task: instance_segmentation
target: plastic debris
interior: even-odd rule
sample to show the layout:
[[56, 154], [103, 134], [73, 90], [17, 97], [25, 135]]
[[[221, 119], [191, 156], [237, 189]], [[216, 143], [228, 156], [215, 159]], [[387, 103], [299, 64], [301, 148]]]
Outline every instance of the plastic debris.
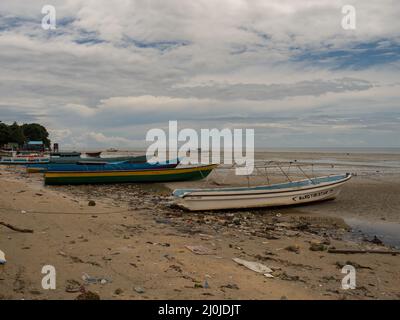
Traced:
[[213, 254], [210, 249], [207, 248], [203, 246], [199, 245], [200, 246], [187, 246], [185, 247], [194, 253], [200, 255], [209, 255]]
[[65, 291], [69, 293], [73, 293], [80, 292], [81, 290], [82, 285], [77, 281], [73, 279], [70, 279], [66, 281], [66, 286]]
[[140, 294], [146, 293], [145, 292], [145, 290], [141, 287], [137, 286], [139, 287], [134, 287], [134, 291], [135, 291]]
[[271, 278], [274, 276], [270, 274], [274, 271], [261, 263], [248, 261], [238, 258], [233, 258], [233, 262], [234, 261], [239, 264], [244, 266], [249, 269], [258, 273], [262, 273], [265, 276], [269, 278]]
[[4, 252], [0, 250], [0, 265], [3, 264], [5, 264], [6, 263], [5, 254]]
[[113, 282], [109, 279], [105, 277], [97, 277], [89, 276], [88, 274], [84, 273], [82, 277], [82, 278], [86, 283], [91, 284], [99, 284], [97, 283], [104, 284], [110, 283]]
[[100, 300], [100, 296], [96, 293], [89, 291], [85, 291], [76, 297], [75, 300]]

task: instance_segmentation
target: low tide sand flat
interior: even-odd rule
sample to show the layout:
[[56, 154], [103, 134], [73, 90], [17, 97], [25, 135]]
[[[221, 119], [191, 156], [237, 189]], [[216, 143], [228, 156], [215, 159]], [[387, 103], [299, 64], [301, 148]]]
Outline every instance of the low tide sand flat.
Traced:
[[[320, 175], [351, 171], [354, 177], [344, 184], [341, 195], [334, 201], [294, 207], [230, 210], [215, 212], [190, 213], [170, 206], [170, 189], [200, 189], [221, 186], [228, 188], [247, 185], [246, 179], [233, 175], [224, 177], [225, 171], [213, 170], [207, 179], [153, 184], [120, 184], [81, 186], [43, 186], [42, 175], [27, 175], [21, 167], [0, 167], [0, 220], [21, 229], [32, 229], [34, 233], [21, 233], [0, 225], [0, 247], [8, 262], [0, 267], [0, 297], [7, 299], [75, 299], [80, 293], [70, 289], [70, 283], [86, 286], [82, 275], [113, 280], [104, 284], [91, 284], [86, 288], [99, 294], [102, 299], [203, 299], [210, 297], [214, 299], [370, 299], [398, 299], [398, 289], [400, 285], [399, 256], [366, 252], [394, 251], [387, 244], [379, 244], [374, 235], [386, 242], [385, 235], [380, 233], [364, 234], [353, 233], [344, 220], [351, 216], [370, 221], [372, 226], [376, 226], [378, 221], [394, 226], [399, 225], [400, 191], [399, 155], [296, 154], [262, 154], [263, 159], [275, 158], [285, 160], [336, 158], [353, 166], [338, 165], [334, 162], [314, 169]], [[342, 267], [350, 262], [357, 270], [357, 289], [348, 291], [341, 289]], [[57, 272], [57, 290], [43, 290], [41, 284], [43, 263], [55, 265]], [[261, 264], [271, 269], [273, 279], [235, 263], [234, 258]], [[200, 255], [188, 250], [187, 245], [212, 249], [212, 254]], [[265, 176], [255, 177], [252, 186], [266, 183]], [[333, 248], [361, 253], [344, 254], [334, 252]], [[269, 178], [276, 184], [283, 178], [271, 174]], [[88, 201], [95, 202], [95, 206], [88, 206]], [[139, 286], [144, 293], [134, 291]]]
[[[170, 190], [179, 189], [248, 188], [247, 179], [218, 168], [210, 173], [207, 179], [195, 181], [179, 181], [156, 184], [124, 184], [80, 186], [43, 186], [42, 175], [28, 175], [19, 167], [0, 166], [0, 220], [22, 229], [32, 229], [34, 233], [21, 233], [0, 225], [0, 248], [5, 254], [7, 263], [0, 268], [3, 272], [0, 288], [0, 297], [16, 299], [73, 299], [80, 294], [69, 291], [67, 284], [71, 281], [82, 283], [82, 274], [112, 279], [112, 283], [89, 285], [104, 299], [139, 299], [144, 297], [131, 288], [140, 286], [145, 292], [146, 297], [157, 299], [204, 299], [206, 293], [216, 299], [280, 299], [283, 295], [289, 299], [398, 299], [399, 279], [399, 256], [375, 253], [394, 250], [374, 240], [374, 234], [385, 242], [388, 238], [382, 233], [354, 234], [342, 218], [357, 217], [359, 221], [369, 219], [374, 228], [379, 222], [399, 226], [400, 155], [287, 153], [257, 154], [259, 160], [275, 158], [286, 161], [308, 162], [309, 160], [330, 162], [313, 168], [317, 176], [337, 175], [341, 172], [353, 172], [353, 177], [343, 185], [341, 194], [335, 201], [321, 202], [310, 205], [273, 208], [230, 210], [192, 214], [171, 206]], [[41, 290], [40, 272], [44, 262], [54, 264], [57, 269], [57, 290]], [[358, 290], [341, 290], [342, 267], [350, 261], [357, 269]], [[233, 257], [264, 265], [272, 270], [273, 279], [237, 264]], [[280, 171], [267, 171], [271, 184], [277, 184], [285, 180]], [[267, 184], [265, 173], [260, 171], [260, 176], [251, 177], [251, 187]], [[212, 254], [200, 255], [188, 250], [187, 246], [211, 249]], [[332, 248], [361, 253], [344, 254], [332, 252]], [[95, 201], [95, 206], [88, 205], [88, 200]], [[292, 181], [305, 178], [296, 175]], [[297, 248], [295, 252], [284, 248]], [[365, 240], [364, 235], [375, 243]], [[366, 254], [366, 249], [375, 252]]]

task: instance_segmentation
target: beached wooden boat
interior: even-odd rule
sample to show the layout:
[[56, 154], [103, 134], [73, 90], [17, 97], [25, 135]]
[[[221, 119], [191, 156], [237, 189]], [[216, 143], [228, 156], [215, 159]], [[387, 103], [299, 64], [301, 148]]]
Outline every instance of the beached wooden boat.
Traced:
[[51, 185], [58, 184], [80, 184], [113, 183], [144, 182], [160, 182], [197, 180], [205, 178], [218, 165], [203, 165], [205, 166], [187, 167], [183, 167], [156, 169], [130, 170], [100, 171], [89, 171], [85, 172], [67, 171], [48, 171], [44, 174], [45, 184]]
[[75, 171], [84, 172], [91, 171], [106, 171], [127, 170], [150, 169], [169, 168], [173, 168], [177, 166], [180, 162], [179, 158], [174, 160], [160, 163], [153, 164], [145, 162], [146, 163], [132, 163], [128, 161], [107, 163], [93, 162], [79, 162], [75, 164], [54, 164], [50, 163], [44, 164], [31, 164], [27, 165], [26, 171], [29, 173], [34, 173], [50, 171], [54, 172]]
[[95, 162], [104, 163], [117, 162], [128, 161], [132, 163], [143, 163], [147, 162], [147, 158], [145, 154], [140, 156], [134, 156], [112, 157], [86, 157], [86, 158], [78, 156], [74, 157], [51, 157], [50, 159], [50, 163], [55, 164], [75, 164], [79, 162], [80, 163], [91, 163]]
[[302, 180], [262, 186], [250, 187], [222, 188], [198, 189], [180, 189], [174, 190], [173, 195], [175, 196], [177, 205], [191, 211], [249, 208], [284, 206], [302, 204], [318, 201], [333, 199], [338, 196], [344, 183], [345, 183], [351, 178], [351, 174], [326, 176]]
[[44, 156], [30, 155], [32, 156], [27, 155], [29, 156], [24, 156], [6, 157], [2, 157], [0, 160], [0, 164], [5, 165], [19, 165], [38, 164], [44, 164], [49, 163], [49, 158]]

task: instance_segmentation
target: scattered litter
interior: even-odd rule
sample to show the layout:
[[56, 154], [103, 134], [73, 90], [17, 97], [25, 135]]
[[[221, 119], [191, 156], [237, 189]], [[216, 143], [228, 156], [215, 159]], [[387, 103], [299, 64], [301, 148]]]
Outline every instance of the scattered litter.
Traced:
[[23, 214], [24, 214], [28, 213], [24, 210], [21, 210], [22, 215]]
[[6, 263], [5, 254], [4, 252], [0, 250], [0, 264], [4, 264]]
[[300, 247], [297, 245], [290, 245], [286, 247], [285, 246], [285, 250], [289, 251], [290, 252], [295, 252], [297, 254], [301, 253], [300, 252]]
[[203, 238], [213, 239], [214, 237], [214, 236], [207, 234], [200, 233], [199, 236]]
[[209, 287], [208, 281], [206, 280], [205, 279], [204, 286], [202, 286], [206, 289], [210, 288]]
[[73, 279], [70, 279], [66, 281], [66, 287], [65, 291], [69, 293], [73, 293], [80, 292], [82, 287], [81, 283]]
[[380, 239], [375, 235], [373, 239], [371, 240], [368, 241], [370, 242], [378, 245], [382, 245], [384, 244], [382, 240]]
[[85, 291], [76, 297], [76, 300], [100, 300], [100, 296], [96, 293], [89, 291]]
[[372, 270], [372, 268], [371, 267], [358, 264], [357, 262], [351, 261], [347, 260], [349, 261], [344, 262], [338, 261], [334, 264], [340, 268], [342, 268], [346, 265], [350, 265], [356, 268], [357, 269], [368, 269]]
[[223, 285], [219, 288], [223, 289], [225, 288], [230, 289], [239, 290], [239, 289], [238, 285], [234, 284], [225, 284], [227, 285]]
[[64, 252], [60, 250], [59, 252], [58, 250], [58, 254], [64, 257], [67, 257], [67, 254]]
[[300, 280], [300, 277], [296, 275], [289, 275], [285, 272], [284, 272], [282, 273], [281, 273], [279, 277], [281, 280], [290, 281], [303, 281], [304, 283], [304, 280]]
[[114, 294], [119, 295], [123, 293], [123, 290], [121, 288], [117, 288], [114, 292]]
[[331, 248], [333, 249], [328, 249], [329, 254], [330, 253], [343, 254], [364, 254], [368, 253], [375, 254], [388, 254], [395, 255], [400, 254], [400, 251], [392, 250], [373, 250], [353, 249], [335, 249]]
[[170, 247], [170, 244], [168, 243], [160, 243], [154, 242], [154, 243], [150, 241], [145, 242], [148, 244], [157, 245], [158, 245], [166, 247]]
[[211, 250], [203, 246], [199, 245], [200, 246], [184, 246], [188, 249], [194, 253], [200, 255], [209, 255], [213, 254]]
[[24, 233], [33, 233], [33, 230], [29, 229], [25, 229], [17, 227], [13, 225], [6, 223], [2, 221], [0, 221], [0, 225], [2, 225], [14, 231]]
[[94, 277], [87, 275], [89, 274], [83, 273], [82, 279], [87, 283], [90, 284], [105, 284], [113, 282], [111, 281], [112, 280], [105, 277]]
[[134, 291], [135, 291], [140, 294], [145, 293], [145, 290], [143, 288], [139, 287], [134, 287]]
[[233, 262], [234, 261], [239, 264], [244, 266], [249, 269], [258, 273], [261, 273], [270, 278], [272, 277], [274, 277], [270, 274], [274, 271], [261, 263], [248, 261], [238, 258], [233, 258]]
[[319, 243], [311, 243], [309, 250], [314, 251], [323, 251], [327, 250], [327, 246], [323, 245], [325, 244]]

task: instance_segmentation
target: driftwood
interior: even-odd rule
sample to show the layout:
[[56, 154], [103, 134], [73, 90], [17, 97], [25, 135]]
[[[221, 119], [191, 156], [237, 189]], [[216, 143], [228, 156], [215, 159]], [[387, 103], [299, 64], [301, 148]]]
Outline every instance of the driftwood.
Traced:
[[10, 224], [6, 223], [2, 221], [0, 221], [0, 225], [2, 225], [12, 230], [17, 232], [28, 233], [33, 233], [34, 231], [30, 229], [25, 229], [19, 228]]
[[384, 254], [388, 254], [395, 255], [400, 254], [400, 252], [398, 251], [378, 250], [371, 250], [353, 249], [328, 249], [329, 254], [330, 253], [347, 254], [363, 254], [367, 253]]

